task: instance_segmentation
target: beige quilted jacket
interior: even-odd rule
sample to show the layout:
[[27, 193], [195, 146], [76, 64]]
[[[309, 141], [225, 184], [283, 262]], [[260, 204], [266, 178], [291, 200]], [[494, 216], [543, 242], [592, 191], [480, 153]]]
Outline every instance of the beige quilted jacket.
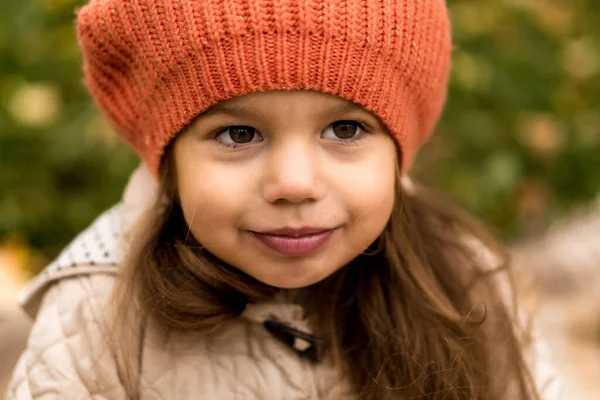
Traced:
[[[21, 356], [9, 385], [8, 400], [48, 399], [125, 399], [120, 365], [116, 360], [114, 349], [107, 342], [107, 321], [104, 315], [110, 293], [115, 281], [124, 235], [154, 194], [156, 184], [143, 165], [132, 176], [121, 202], [101, 216], [68, 246], [61, 255], [25, 288], [20, 297], [21, 306], [35, 319], [26, 350]], [[208, 339], [202, 335], [160, 334], [150, 326], [141, 334], [140, 359], [141, 376], [140, 380], [141, 398], [145, 400], [172, 399], [184, 400], [201, 399], [290, 399], [351, 399], [347, 386], [326, 360], [316, 364], [296, 353], [305, 351], [311, 344], [296, 337], [290, 344], [279, 340], [265, 328], [265, 320], [275, 318], [300, 331], [309, 332], [299, 307], [283, 303], [249, 305], [240, 319], [216, 338]], [[532, 353], [531, 362], [544, 399], [559, 399], [558, 382], [540, 349]]]

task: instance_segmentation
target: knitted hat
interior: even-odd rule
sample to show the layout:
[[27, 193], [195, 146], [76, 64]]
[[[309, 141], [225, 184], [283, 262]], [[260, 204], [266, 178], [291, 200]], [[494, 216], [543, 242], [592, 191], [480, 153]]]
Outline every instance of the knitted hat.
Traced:
[[334, 94], [364, 107], [382, 120], [398, 143], [402, 153], [402, 171], [408, 169], [418, 149], [430, 135], [441, 113], [446, 96], [450, 62], [451, 43], [448, 13], [444, 0], [92, 0], [78, 12], [77, 24], [79, 41], [83, 54], [85, 82], [96, 103], [124, 139], [146, 162], [157, 177], [164, 150], [174, 136], [201, 113], [222, 100], [255, 91], [304, 89]]

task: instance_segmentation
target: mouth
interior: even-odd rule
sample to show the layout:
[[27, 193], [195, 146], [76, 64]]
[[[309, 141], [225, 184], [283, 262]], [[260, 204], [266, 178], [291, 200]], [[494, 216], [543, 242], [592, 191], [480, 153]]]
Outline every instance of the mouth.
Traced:
[[284, 236], [298, 238], [304, 236], [312, 235], [333, 230], [329, 228], [304, 227], [302, 228], [284, 228], [270, 231], [258, 232], [252, 232], [258, 234], [265, 235], [280, 236]]
[[330, 229], [326, 228], [314, 228], [309, 227], [296, 229], [286, 228], [265, 232], [256, 232], [250, 231], [250, 233], [264, 245], [273, 250], [281, 254], [288, 256], [293, 256], [297, 257], [310, 255], [326, 244], [337, 228]]

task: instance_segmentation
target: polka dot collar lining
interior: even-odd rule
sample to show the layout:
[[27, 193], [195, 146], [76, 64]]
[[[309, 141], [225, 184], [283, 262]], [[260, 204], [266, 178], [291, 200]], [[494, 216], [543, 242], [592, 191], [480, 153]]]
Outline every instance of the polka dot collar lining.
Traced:
[[53, 281], [67, 277], [85, 273], [100, 272], [116, 273], [118, 265], [122, 258], [122, 250], [120, 244], [122, 217], [122, 204], [118, 203], [98, 217], [88, 228], [77, 236], [60, 254], [57, 258], [27, 284], [19, 294], [18, 300], [20, 305], [30, 314], [35, 314], [38, 303], [48, 285]]

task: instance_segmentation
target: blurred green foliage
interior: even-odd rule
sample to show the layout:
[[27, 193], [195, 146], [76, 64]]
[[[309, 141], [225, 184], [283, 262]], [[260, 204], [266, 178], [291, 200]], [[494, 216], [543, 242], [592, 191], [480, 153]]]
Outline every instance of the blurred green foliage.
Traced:
[[499, 228], [505, 238], [513, 238], [541, 228], [550, 220], [572, 208], [600, 198], [600, 2], [596, 0], [498, 0], [476, 1], [450, 0], [456, 46], [449, 102], [437, 135], [422, 153], [417, 175], [444, 188], [472, 211]]
[[[600, 46], [600, 2], [596, 0], [450, 0], [455, 37], [454, 68], [448, 105], [437, 133], [421, 154], [413, 172], [419, 179], [442, 188], [473, 212], [496, 226], [507, 240], [545, 225], [549, 219], [570, 209], [600, 197]], [[39, 251], [43, 259], [53, 258], [69, 240], [103, 210], [118, 200], [129, 174], [138, 162], [131, 151], [121, 144], [112, 130], [96, 112], [82, 84], [81, 66], [74, 30], [74, 10], [86, 0], [22, 0], [0, 2], [0, 240], [19, 240]]]

